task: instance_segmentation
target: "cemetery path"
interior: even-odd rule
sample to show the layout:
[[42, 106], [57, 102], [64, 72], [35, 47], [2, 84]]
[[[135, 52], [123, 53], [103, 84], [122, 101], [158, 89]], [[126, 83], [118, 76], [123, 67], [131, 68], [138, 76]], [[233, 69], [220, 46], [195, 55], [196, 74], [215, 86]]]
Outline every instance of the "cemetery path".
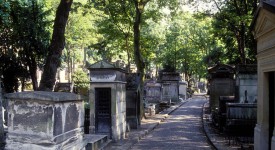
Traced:
[[207, 100], [201, 96], [197, 96], [192, 98], [192, 99], [181, 106], [172, 113], [171, 113], [167, 119], [163, 122], [153, 131], [141, 140], [135, 145], [130, 149], [135, 150], [183, 150], [214, 149], [207, 141], [207, 138], [204, 133], [202, 127], [202, 122], [201, 118], [203, 105]]

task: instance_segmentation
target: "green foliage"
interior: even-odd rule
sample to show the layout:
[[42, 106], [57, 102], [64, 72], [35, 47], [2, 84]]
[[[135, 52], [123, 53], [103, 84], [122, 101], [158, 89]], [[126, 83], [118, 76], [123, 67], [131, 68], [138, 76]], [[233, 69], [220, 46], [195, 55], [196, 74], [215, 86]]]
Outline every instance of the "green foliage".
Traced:
[[72, 77], [73, 83], [74, 81], [74, 86], [76, 89], [76, 93], [80, 94], [86, 97], [85, 98], [85, 99], [89, 99], [87, 98], [88, 94], [89, 84], [89, 79], [87, 74], [88, 73], [84, 71], [85, 70], [78, 68], [80, 69], [78, 69], [73, 73]]
[[89, 86], [89, 79], [87, 73], [85, 72], [81, 69], [78, 69], [73, 73], [72, 78], [76, 87], [81, 88], [88, 88]]
[[220, 7], [218, 13], [214, 14], [213, 25], [213, 31], [216, 39], [221, 40], [224, 44], [224, 49], [226, 49], [226, 56], [228, 59], [228, 63], [235, 64], [256, 63], [256, 44], [250, 31], [249, 27], [253, 17], [255, 11], [257, 6], [257, 1], [252, 1], [252, 2], [244, 0], [245, 1], [236, 1], [230, 0], [228, 1], [224, 1]]
[[[46, 52], [47, 47], [49, 40], [49, 33], [44, 29], [48, 26], [48, 22], [49, 21], [45, 20], [46, 12], [42, 10], [43, 6], [43, 3], [34, 0], [24, 1], [19, 0], [15, 1], [10, 1], [8, 2], [0, 1], [3, 5], [0, 6], [4, 10], [0, 12], [1, 20], [0, 34], [0, 38], [6, 40], [1, 40], [0, 45], [0, 49], [1, 61], [4, 62], [0, 64], [1, 72], [3, 72], [3, 78], [4, 84], [6, 91], [11, 92], [18, 90], [18, 80], [19, 78], [23, 87], [26, 79], [32, 79], [33, 88], [37, 87], [36, 74], [36, 70], [38, 66], [42, 66]], [[5, 74], [10, 71], [12, 71], [8, 74]], [[3, 16], [3, 12], [5, 13]]]
[[163, 67], [166, 68], [166, 66], [173, 66], [176, 70], [180, 72], [184, 72], [187, 78], [189, 78], [193, 75], [197, 75], [201, 77], [206, 77], [206, 70], [208, 66], [211, 61], [207, 62], [202, 58], [206, 57], [210, 53], [217, 43], [213, 42], [213, 37], [211, 33], [211, 18], [204, 16], [200, 16], [192, 14], [185, 12], [179, 12], [173, 16], [171, 20], [167, 26], [165, 42], [159, 46], [157, 53], [158, 58], [157, 62], [162, 64]]
[[10, 8], [10, 3], [5, 0], [0, 0], [0, 28], [9, 23], [9, 12], [11, 11]]
[[118, 59], [124, 59], [127, 63], [132, 62], [133, 56], [133, 48], [132, 50], [133, 44], [133, 22], [134, 6], [133, 1], [117, 0], [109, 1], [106, 4], [105, 1], [97, 1], [92, 3], [99, 12], [103, 12], [102, 19], [97, 21], [98, 33], [102, 34], [104, 38], [103, 38], [95, 44], [90, 44], [90, 48], [95, 50], [100, 57], [110, 61], [114, 61]]
[[[142, 17], [139, 23], [140, 34], [138, 46], [147, 71], [162, 67], [171, 70], [175, 70], [185, 73], [188, 78], [194, 75], [204, 77], [208, 67], [218, 62], [235, 64], [244, 63], [255, 63], [256, 59], [255, 42], [249, 28], [256, 6], [255, 2], [227, 0], [229, 1], [216, 0], [218, 8], [217, 13], [213, 15], [208, 12], [204, 13], [196, 13], [192, 14], [182, 11], [178, 0], [172, 0], [165, 1], [161, 0], [136, 1], [118, 0], [107, 1], [103, 0], [92, 1], [80, 0], [74, 0], [67, 24], [65, 33], [66, 43], [61, 58], [63, 62], [62, 67], [68, 67], [73, 76], [73, 81], [80, 87], [87, 88], [86, 84], [79, 84], [89, 81], [83, 78], [87, 76], [83, 71], [76, 70], [74, 74], [74, 65], [77, 64], [82, 67], [84, 56], [87, 56], [87, 60], [92, 63], [104, 59], [111, 61], [115, 61], [121, 59], [129, 64], [134, 62], [137, 53], [134, 52], [134, 35], [134, 24], [136, 17], [136, 11], [135, 2], [140, 3], [138, 9], [141, 10]], [[18, 85], [18, 79], [23, 80], [32, 78], [31, 75], [35, 70], [31, 72], [30, 68], [34, 68], [41, 67], [44, 63], [44, 59], [46, 54], [53, 23], [55, 16], [56, 9], [60, 1], [50, 0], [46, 1], [24, 0], [16, 0], [10, 1], [0, 0], [0, 38], [5, 40], [1, 40], [0, 47], [1, 52], [0, 54], [1, 60], [0, 68], [2, 73], [11, 71], [15, 68], [20, 68], [15, 71], [10, 73], [10, 81], [14, 83], [9, 91], [15, 90]], [[199, 0], [191, 0], [191, 5]], [[8, 79], [7, 74], [3, 77]]]

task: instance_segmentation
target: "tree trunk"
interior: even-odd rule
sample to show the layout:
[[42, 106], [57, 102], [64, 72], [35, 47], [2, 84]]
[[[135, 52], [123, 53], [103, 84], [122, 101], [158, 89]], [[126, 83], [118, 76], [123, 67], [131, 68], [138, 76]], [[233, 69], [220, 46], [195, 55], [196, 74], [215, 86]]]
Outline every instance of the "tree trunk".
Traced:
[[48, 91], [52, 91], [56, 80], [56, 74], [57, 70], [60, 65], [61, 61], [60, 58], [65, 45], [65, 29], [69, 14], [69, 13], [73, 0], [61, 0], [61, 1], [57, 9], [56, 15], [54, 23], [54, 28], [51, 43], [49, 47], [49, 51], [44, 68], [40, 84], [39, 90]]
[[33, 89], [35, 92], [38, 88], [37, 75], [37, 66], [34, 56], [30, 55], [28, 56], [32, 57], [28, 59], [27, 62], [27, 63], [29, 67], [29, 72], [31, 77]]
[[127, 62], [128, 68], [127, 72], [130, 73], [131, 69], [130, 56], [131, 58], [130, 53], [128, 41], [128, 39], [129, 37], [127, 32], [125, 35], [125, 47], [127, 54]]
[[139, 3], [142, 3], [137, 1], [139, 0], [135, 0], [135, 20], [133, 28], [134, 28], [134, 54], [135, 62], [137, 66], [137, 70], [139, 74], [140, 72], [140, 120], [145, 116], [144, 113], [143, 101], [144, 89], [144, 74], [145, 64], [142, 57], [140, 49], [140, 26], [142, 13], [142, 9], [140, 8], [144, 8], [144, 4], [143, 6], [139, 6], [142, 5]]

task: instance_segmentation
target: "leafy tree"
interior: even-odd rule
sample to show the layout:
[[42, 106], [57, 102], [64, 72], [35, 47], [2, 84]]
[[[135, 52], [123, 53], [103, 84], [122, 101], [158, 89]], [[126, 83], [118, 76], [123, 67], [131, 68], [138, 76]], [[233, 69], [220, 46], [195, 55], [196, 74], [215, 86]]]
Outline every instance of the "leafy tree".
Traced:
[[[149, 50], [145, 39], [141, 33], [142, 28], [141, 26], [146, 24], [145, 21], [151, 18], [154, 20], [161, 19], [158, 16], [159, 9], [168, 6], [176, 8], [178, 2], [174, 0], [167, 1], [151, 0], [135, 0], [131, 1], [121, 0], [107, 1], [109, 2], [98, 0], [100, 1], [93, 1], [94, 6], [98, 9], [104, 11], [108, 17], [104, 23], [102, 23], [106, 25], [103, 28], [107, 36], [106, 41], [101, 42], [107, 44], [101, 46], [106, 46], [110, 41], [110, 39], [116, 39], [112, 42], [118, 44], [120, 48], [125, 47], [128, 59], [128, 63], [131, 62], [132, 56], [135, 63], [137, 67], [138, 73], [140, 73], [141, 80], [141, 92], [143, 89], [143, 83], [145, 71], [146, 64], [149, 64], [150, 59], [147, 58], [147, 53], [151, 55], [153, 51]], [[116, 41], [124, 41], [122, 46]], [[143, 113], [143, 110], [140, 110], [141, 114]], [[122, 40], [116, 40], [118, 39], [124, 39]], [[152, 37], [151, 35], [147, 37]], [[132, 48], [129, 46], [132, 45]], [[142, 46], [146, 43], [146, 45]], [[140, 97], [142, 98], [142, 94]], [[141, 99], [141, 103], [143, 102]], [[153, 6], [155, 7], [148, 7]]]
[[253, 38], [252, 34], [249, 30], [250, 22], [252, 21], [254, 12], [256, 11], [257, 5], [257, 0], [250, 1], [244, 0], [239, 1], [235, 0], [230, 0], [228, 1], [222, 1], [224, 2], [215, 1], [217, 5], [219, 12], [214, 15], [213, 26], [215, 35], [218, 39], [222, 40], [225, 45], [224, 46], [227, 50], [227, 54], [226, 54], [229, 59], [229, 63], [235, 64], [239, 64], [254, 63], [256, 62], [256, 57], [255, 59], [256, 53], [255, 42]]
[[74, 70], [74, 64], [85, 64], [85, 62], [83, 62], [84, 56], [84, 49], [88, 50], [87, 49], [87, 47], [92, 43], [98, 42], [97, 41], [99, 36], [96, 33], [95, 21], [93, 20], [97, 18], [93, 15], [92, 15], [91, 11], [95, 11], [84, 7], [86, 3], [82, 2], [73, 2], [71, 10], [70, 15], [67, 22], [65, 34], [65, 48], [62, 55], [62, 62], [67, 62], [62, 65], [68, 68], [68, 78], [70, 83], [71, 81], [71, 74], [73, 74]]
[[94, 2], [95, 8], [100, 11], [104, 13], [102, 20], [97, 21], [98, 30], [100, 34], [104, 35], [104, 38], [96, 44], [90, 46], [94, 49], [97, 49], [99, 53], [103, 56], [103, 58], [109, 60], [107, 61], [112, 61], [116, 59], [122, 59], [127, 60], [128, 66], [129, 66], [133, 59], [133, 49], [132, 47], [133, 43], [132, 38], [133, 40], [133, 20], [134, 8], [133, 1], [119, 0], [114, 0], [107, 3], [104, 1], [98, 1]]
[[52, 91], [53, 87], [55, 83], [55, 77], [57, 70], [57, 69], [60, 65], [61, 61], [60, 60], [62, 52], [64, 48], [65, 42], [65, 29], [71, 7], [73, 0], [61, 0], [56, 12], [56, 15], [54, 23], [54, 28], [52, 37], [50, 45], [48, 51], [49, 51], [47, 57], [42, 76], [40, 83], [39, 90], [48, 90]]
[[48, 24], [48, 22], [43, 21], [45, 20], [46, 12], [42, 12], [42, 4], [38, 4], [36, 0], [32, 0], [27, 3], [22, 2], [19, 7], [16, 4], [13, 8], [12, 15], [14, 27], [13, 28], [13, 32], [15, 33], [14, 38], [18, 38], [18, 42], [14, 45], [19, 48], [18, 54], [24, 66], [28, 66], [28, 71], [31, 77], [34, 90], [37, 90], [38, 86], [37, 77], [37, 71], [38, 65], [43, 64], [44, 57], [46, 54], [46, 49], [48, 46], [49, 36], [49, 32], [45, 30], [45, 29]]
[[80, 69], [78, 69], [74, 72], [72, 76], [72, 81], [73, 79], [76, 89], [77, 87], [77, 92], [83, 95], [86, 95], [87, 97], [87, 93], [89, 86], [89, 81], [90, 81], [88, 77], [86, 72], [82, 69], [78, 68]]
[[211, 18], [204, 16], [199, 16], [196, 14], [191, 14], [186, 12], [178, 11], [171, 19], [171, 20], [167, 26], [166, 37], [166, 41], [160, 46], [159, 50], [160, 56], [158, 61], [163, 63], [162, 64], [165, 68], [169, 65], [179, 72], [184, 72], [185, 74], [186, 80], [188, 80], [194, 75], [198, 76], [199, 79], [206, 76], [206, 71], [210, 62], [205, 63], [203, 58], [207, 56], [215, 47], [218, 44], [214, 42], [213, 34], [212, 36], [211, 31]]
[[36, 71], [39, 65], [43, 63], [43, 58], [46, 53], [45, 48], [47, 45], [49, 34], [45, 29], [48, 23], [45, 19], [47, 12], [42, 10], [43, 4], [33, 0], [25, 1], [19, 1], [14, 1], [8, 2], [3, 6], [8, 6], [9, 10], [3, 18], [3, 26], [1, 26], [1, 42], [0, 46], [2, 59], [1, 68], [4, 77], [3, 81], [5, 88], [6, 92], [13, 92], [18, 90], [18, 77], [21, 81], [22, 89], [23, 91], [26, 79], [32, 79], [33, 89], [36, 90], [38, 86], [36, 74]]

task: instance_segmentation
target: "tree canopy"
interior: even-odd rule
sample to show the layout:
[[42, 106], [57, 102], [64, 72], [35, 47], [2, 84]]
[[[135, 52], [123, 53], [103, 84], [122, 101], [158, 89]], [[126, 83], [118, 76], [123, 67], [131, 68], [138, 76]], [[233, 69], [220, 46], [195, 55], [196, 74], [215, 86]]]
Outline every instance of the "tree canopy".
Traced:
[[19, 79], [21, 84], [22, 88], [24, 88], [24, 84], [27, 79], [31, 79], [34, 91], [38, 86], [36, 74], [37, 68], [42, 67], [45, 57], [47, 53], [47, 49], [49, 42], [49, 32], [47, 29], [49, 22], [45, 19], [48, 14], [47, 11], [43, 11], [44, 4], [43, 2], [39, 2], [35, 0], [25, 1], [17, 1], [12, 1], [8, 2], [4, 1], [0, 1], [1, 5], [0, 19], [1, 25], [0, 30], [0, 53], [1, 61], [0, 66], [3, 77], [3, 81], [5, 88], [6, 92], [13, 92], [18, 90], [19, 84]]
[[[55, 75], [58, 68], [68, 68], [70, 81], [76, 69], [75, 64], [83, 69], [86, 60], [92, 63], [104, 59], [111, 62], [121, 59], [129, 65], [134, 63], [142, 74], [150, 73], [165, 69], [176, 71], [185, 74], [185, 79], [188, 80], [195, 77], [199, 79], [205, 77], [207, 68], [218, 62], [233, 64], [241, 64], [256, 63], [256, 49], [255, 42], [249, 29], [250, 24], [257, 5], [257, 0], [250, 1], [244, 0], [239, 1], [235, 0], [211, 0], [211, 7], [203, 9], [196, 0], [186, 2], [175, 0], [135, 0], [131, 1], [123, 0], [114, 0], [110, 1], [100, 0], [94, 1], [80, 0], [68, 1], [62, 0], [58, 1], [50, 0], [46, 1], [26, 0], [20, 0], [8, 1], [2, 0], [0, 7], [0, 52], [1, 61], [0, 68], [6, 91], [11, 92], [17, 91], [20, 84], [31, 81], [34, 91], [38, 88], [36, 73], [37, 68], [44, 68], [44, 72], [41, 86], [50, 85], [47, 89], [51, 90], [55, 82]], [[54, 69], [47, 68], [51, 65]], [[210, 11], [213, 7], [215, 11]]]

